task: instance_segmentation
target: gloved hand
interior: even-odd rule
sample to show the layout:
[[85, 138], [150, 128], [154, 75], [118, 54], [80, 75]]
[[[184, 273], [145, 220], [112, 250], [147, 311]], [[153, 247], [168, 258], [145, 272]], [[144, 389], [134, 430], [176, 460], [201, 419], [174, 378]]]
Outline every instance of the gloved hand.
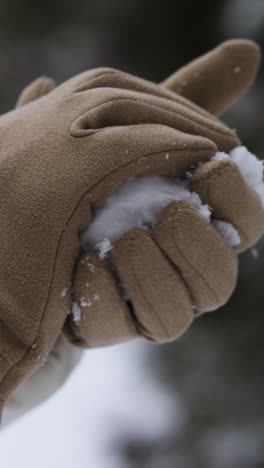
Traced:
[[[74, 293], [75, 301], [73, 313], [68, 316], [65, 329], [72, 341], [80, 346], [88, 347], [105, 345], [137, 335], [142, 335], [154, 341], [162, 342], [175, 339], [187, 329], [194, 318], [204, 312], [216, 309], [227, 301], [235, 287], [237, 275], [237, 253], [254, 244], [263, 233], [264, 225], [263, 206], [257, 194], [247, 184], [234, 163], [214, 160], [201, 165], [194, 173], [190, 180], [190, 188], [199, 194], [203, 202], [212, 208], [214, 217], [233, 224], [240, 236], [241, 242], [238, 248], [232, 250], [223, 240], [194, 209], [184, 202], [174, 202], [162, 211], [152, 233], [137, 228], [123, 235], [115, 244], [111, 252], [112, 263], [131, 300], [128, 304], [121, 298], [113, 275], [108, 266], [93, 253], [83, 257], [77, 268], [74, 283]], [[227, 42], [174, 74], [160, 85], [174, 92], [174, 99], [179, 99], [179, 92], [196, 103], [215, 113], [221, 113], [245, 91], [254, 78], [259, 60], [259, 50], [253, 42], [236, 40]], [[217, 146], [218, 151], [223, 149], [223, 143], [216, 140], [214, 136], [207, 135]], [[230, 143], [226, 139], [227, 151], [238, 145], [238, 140]], [[189, 132], [185, 127], [179, 127]]]
[[[228, 151], [240, 143], [236, 135], [216, 118], [175, 92], [183, 92], [182, 82], [194, 101], [203, 94], [202, 105], [215, 111], [220, 111], [241, 94], [253, 80], [259, 58], [258, 48], [252, 42], [236, 41], [222, 47], [189, 68], [178, 73], [160, 86], [115, 70], [101, 69], [83, 73], [52, 90], [52, 83], [42, 78], [25, 90], [18, 102], [20, 108], [0, 117], [1, 156], [0, 213], [2, 219], [0, 276], [1, 280], [1, 306], [0, 351], [3, 359], [0, 368], [0, 388], [2, 405], [17, 385], [46, 359], [63, 329], [71, 341], [80, 346], [98, 346], [125, 340], [140, 334], [155, 341], [173, 340], [187, 329], [196, 314], [219, 307], [227, 300], [235, 286], [237, 270], [237, 254], [191, 208], [182, 204], [172, 204], [162, 213], [153, 233], [135, 230], [123, 236], [114, 247], [112, 257], [113, 265], [129, 293], [133, 307], [131, 311], [121, 296], [115, 275], [107, 264], [93, 254], [80, 256], [79, 233], [92, 219], [92, 210], [102, 204], [112, 192], [130, 177], [157, 174], [180, 176], [196, 163], [208, 161], [217, 150]], [[236, 188], [247, 198], [248, 213], [239, 213], [235, 226], [249, 228], [247, 216], [251, 215], [250, 237], [246, 236], [248, 245], [257, 240], [263, 232], [264, 218], [258, 197], [243, 182], [242, 177], [235, 173]], [[73, 300], [80, 304], [88, 289], [92, 299], [92, 307], [82, 306], [82, 321], [77, 323], [69, 312]], [[234, 175], [224, 166], [225, 180], [225, 197], [231, 198], [235, 211], [238, 206], [233, 191]], [[193, 181], [203, 198], [207, 198], [206, 177], [194, 175]], [[211, 72], [219, 69], [230, 76], [221, 89], [221, 74]], [[194, 75], [200, 71], [208, 77], [206, 86]], [[201, 90], [195, 93], [195, 84], [187, 86], [190, 75]], [[215, 170], [208, 162], [208, 180]], [[223, 198], [222, 211], [225, 220], [226, 198]], [[234, 211], [228, 210], [233, 221]], [[164, 158], [169, 151], [170, 159]]]

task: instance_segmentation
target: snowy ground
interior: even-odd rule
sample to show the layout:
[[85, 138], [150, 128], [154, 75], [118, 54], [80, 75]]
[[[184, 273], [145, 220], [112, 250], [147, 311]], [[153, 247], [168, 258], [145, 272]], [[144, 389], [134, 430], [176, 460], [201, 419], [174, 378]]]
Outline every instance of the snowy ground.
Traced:
[[65, 386], [49, 401], [5, 429], [0, 436], [1, 467], [6, 468], [60, 468], [127, 468], [114, 451], [120, 442], [130, 436], [141, 437], [151, 441], [164, 436], [183, 421], [181, 405], [178, 410], [168, 394], [154, 383], [143, 364], [146, 351], [152, 347], [139, 342], [130, 344], [85, 352], [83, 359]]

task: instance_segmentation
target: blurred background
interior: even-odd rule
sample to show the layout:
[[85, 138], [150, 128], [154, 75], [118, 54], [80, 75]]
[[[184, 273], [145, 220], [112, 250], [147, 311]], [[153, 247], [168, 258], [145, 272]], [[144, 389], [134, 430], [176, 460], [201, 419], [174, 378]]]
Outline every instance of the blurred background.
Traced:
[[[1, 465], [5, 468], [45, 466], [63, 468], [73, 467], [80, 468], [264, 468], [264, 345], [263, 341], [264, 321], [264, 242], [240, 257], [240, 275], [237, 289], [227, 306], [215, 313], [204, 316], [176, 343], [164, 346], [136, 343], [104, 350], [86, 352], [82, 362], [65, 387], [52, 400], [4, 432], [0, 437]], [[193, 0], [164, 0], [158, 3], [150, 0], [48, 0], [41, 2], [30, 0], [0, 0], [0, 108], [3, 113], [12, 108], [22, 87], [39, 75], [48, 75], [60, 82], [86, 69], [102, 66], [115, 67], [158, 82], [183, 64], [228, 38], [245, 37], [255, 39], [264, 49], [264, 0], [207, 0], [200, 2]], [[264, 158], [263, 104], [264, 100], [264, 69], [262, 65], [256, 85], [246, 97], [222, 118], [237, 129], [242, 141], [253, 152]]]

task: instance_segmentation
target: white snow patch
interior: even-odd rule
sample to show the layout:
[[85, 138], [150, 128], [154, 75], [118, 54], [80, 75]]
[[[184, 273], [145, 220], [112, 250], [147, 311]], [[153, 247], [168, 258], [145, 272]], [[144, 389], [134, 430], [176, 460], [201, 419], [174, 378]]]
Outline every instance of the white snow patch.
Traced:
[[83, 295], [80, 299], [80, 307], [84, 308], [87, 307], [91, 307], [92, 305], [92, 301], [88, 298], [84, 296]]
[[208, 222], [210, 219], [210, 211], [208, 206], [202, 204], [201, 200], [197, 194], [189, 190], [187, 181], [165, 177], [151, 176], [148, 177], [144, 176], [128, 181], [108, 199], [103, 208], [99, 209], [96, 214], [93, 222], [87, 230], [82, 233], [81, 242], [84, 249], [91, 248], [99, 249], [102, 258], [112, 247], [112, 242], [118, 239], [124, 233], [134, 228], [146, 228], [152, 226], [156, 219], [160, 211], [173, 201], [179, 201], [183, 200], [189, 202]]
[[[75, 305], [75, 313], [77, 321], [77, 322], [81, 321], [79, 319], [79, 313], [78, 306], [80, 310], [83, 308], [92, 307], [94, 303], [100, 301], [100, 296], [96, 293], [94, 293], [91, 298], [85, 296], [81, 296], [80, 299], [80, 308], [77, 303], [77, 308]], [[81, 317], [80, 318], [81, 320]]]
[[230, 160], [230, 156], [223, 152], [217, 152], [212, 158], [212, 160], [222, 161], [225, 160]]
[[99, 254], [100, 259], [104, 259], [107, 254], [112, 250], [112, 244], [108, 238], [106, 238], [104, 239], [98, 243], [97, 243], [95, 247]]
[[[99, 251], [100, 258], [104, 258], [112, 249], [112, 243], [130, 230], [136, 228], [150, 229], [155, 222], [161, 210], [174, 201], [185, 201], [195, 208], [201, 216], [209, 222], [211, 221], [211, 213], [210, 208], [202, 203], [199, 195], [189, 190], [189, 181], [190, 173], [186, 173], [184, 180], [178, 178], [154, 176], [133, 178], [126, 183], [110, 196], [103, 207], [97, 210], [93, 223], [81, 235], [81, 244], [84, 250], [95, 249]], [[259, 160], [242, 145], [231, 151], [229, 155], [223, 152], [217, 152], [212, 159], [218, 161], [229, 160], [234, 162], [247, 182], [256, 192], [264, 205], [263, 163]], [[218, 230], [231, 247], [237, 246], [240, 242], [239, 234], [231, 224], [220, 220], [213, 222], [214, 227]], [[169, 153], [164, 157], [168, 159]]]
[[221, 220], [214, 220], [213, 219], [212, 224], [214, 227], [222, 236], [228, 244], [228, 245], [232, 247], [236, 247], [240, 245], [241, 241], [240, 237], [237, 231], [231, 223], [225, 222]]
[[73, 302], [71, 312], [73, 316], [73, 320], [76, 324], [80, 323], [81, 319], [81, 310], [79, 306], [76, 302]]
[[43, 367], [47, 364], [48, 358], [48, 353], [44, 355], [41, 361], [41, 367]]
[[63, 288], [61, 291], [61, 297], [65, 297], [68, 291], [68, 288]]
[[263, 161], [258, 159], [256, 156], [249, 152], [245, 146], [241, 146], [236, 148], [230, 152], [230, 157], [232, 161], [236, 163], [239, 168], [241, 173], [249, 185], [256, 191], [260, 198], [264, 207], [264, 194], [263, 171]]

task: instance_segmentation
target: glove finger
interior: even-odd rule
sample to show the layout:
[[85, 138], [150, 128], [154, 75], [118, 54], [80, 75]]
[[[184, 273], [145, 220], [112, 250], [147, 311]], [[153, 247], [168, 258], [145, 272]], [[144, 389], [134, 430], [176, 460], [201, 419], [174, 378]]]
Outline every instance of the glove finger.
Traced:
[[236, 248], [237, 252], [241, 252], [256, 243], [263, 234], [264, 230], [264, 209], [260, 198], [256, 192], [250, 187], [234, 162], [227, 160], [213, 160], [199, 167], [195, 172], [190, 180], [190, 189], [198, 193], [204, 204], [208, 204], [212, 209], [214, 218], [220, 220], [225, 221], [232, 224], [238, 232], [242, 243]]
[[160, 342], [171, 341], [181, 335], [190, 325], [193, 319], [193, 307], [188, 292], [182, 279], [178, 273], [162, 253], [151, 237], [149, 233], [141, 229], [134, 229], [123, 235], [114, 245], [112, 252], [112, 261], [115, 269], [125, 288], [131, 301], [138, 328], [143, 336], [149, 339]]
[[16, 107], [20, 107], [33, 101], [37, 99], [42, 96], [46, 95], [56, 87], [56, 85], [53, 79], [46, 77], [39, 77], [39, 78], [35, 80], [22, 90], [16, 104]]
[[137, 336], [137, 331], [128, 307], [121, 294], [121, 290], [118, 288], [117, 283], [109, 267], [100, 259], [96, 253], [93, 253], [82, 256], [79, 262], [75, 276], [73, 288], [74, 292], [74, 301], [64, 327], [64, 331], [71, 342], [81, 347], [87, 348], [105, 346], [117, 343], [131, 339]]
[[[98, 207], [116, 190], [124, 183], [134, 177], [144, 175], [167, 175], [182, 176], [192, 166], [201, 161], [208, 161], [217, 150], [213, 142], [204, 138], [191, 136], [165, 126], [148, 124], [108, 129], [102, 133], [93, 135], [93, 144], [102, 148], [101, 155], [103, 163], [97, 169], [98, 182], [94, 180], [94, 185], [89, 192], [89, 201], [94, 208]], [[83, 157], [79, 165], [80, 174], [87, 174], [87, 150], [86, 139], [81, 139], [84, 148], [78, 147], [78, 151], [82, 151]], [[83, 177], [84, 188], [86, 184], [85, 177]]]
[[227, 41], [208, 53], [197, 59], [185, 66], [165, 80], [161, 85], [177, 93], [178, 93], [194, 102], [200, 106], [215, 114], [221, 113], [229, 107], [244, 94], [255, 79], [261, 56], [259, 46], [254, 42], [250, 40], [239, 39]]
[[224, 304], [229, 298], [235, 287], [237, 275], [237, 258], [234, 252], [223, 239], [197, 211], [185, 202], [173, 202], [161, 212], [160, 216], [154, 228], [153, 236], [156, 241], [162, 250], [179, 271], [189, 291], [198, 313], [206, 312], [216, 309]]
[[[239, 140], [233, 131], [216, 119], [212, 119], [203, 115], [196, 114], [196, 112], [170, 100], [151, 95], [123, 90], [103, 89], [105, 90], [94, 91], [92, 97], [90, 91], [81, 94], [80, 106], [84, 111], [79, 110], [79, 117], [72, 123], [70, 132], [72, 136], [79, 137], [85, 137], [93, 134], [107, 127], [120, 126], [127, 126], [143, 124], [162, 124], [192, 135], [198, 135], [210, 139], [217, 145], [219, 150], [228, 152], [239, 144]], [[85, 108], [87, 101], [89, 102], [89, 109]]]

